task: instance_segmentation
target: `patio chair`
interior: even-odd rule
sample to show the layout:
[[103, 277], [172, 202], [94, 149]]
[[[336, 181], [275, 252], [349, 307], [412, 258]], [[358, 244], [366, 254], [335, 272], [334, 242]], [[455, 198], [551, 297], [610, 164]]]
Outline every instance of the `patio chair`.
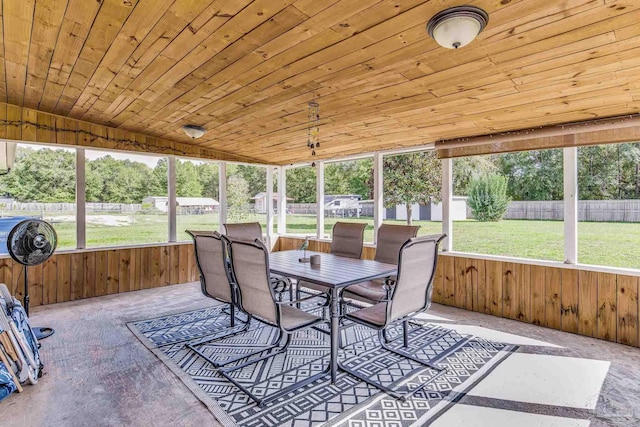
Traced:
[[[402, 246], [408, 239], [416, 237], [420, 226], [396, 225], [382, 224], [378, 230], [378, 241], [374, 260], [390, 264], [397, 264], [400, 250]], [[349, 286], [342, 292], [342, 297], [362, 301], [369, 303], [377, 303], [387, 297], [387, 293], [384, 283], [385, 279], [374, 280]], [[395, 276], [390, 279], [395, 280]]]
[[[224, 334], [187, 344], [187, 347], [199, 355], [206, 357], [197, 347], [210, 342], [232, 336], [246, 331], [250, 324], [250, 318], [247, 319], [243, 327], [239, 330], [234, 329], [236, 320], [237, 290], [232, 278], [230, 268], [227, 261], [227, 244], [218, 232], [185, 230], [193, 239], [197, 266], [200, 274], [201, 292], [206, 296], [229, 305], [230, 327], [232, 331]], [[218, 367], [223, 365], [211, 362]]]
[[[268, 250], [260, 240], [256, 239], [253, 243], [237, 240], [230, 240], [230, 254], [232, 269], [232, 273], [238, 288], [238, 303], [241, 310], [257, 320], [278, 329], [278, 334], [274, 343], [270, 346], [243, 356], [246, 361], [235, 366], [222, 368], [218, 372], [244, 392], [261, 407], [266, 402], [304, 386], [327, 374], [327, 369], [304, 380], [288, 386], [269, 396], [258, 397], [229, 374], [235, 371], [285, 352], [290, 344], [292, 333], [314, 326], [325, 321], [321, 317], [305, 312], [293, 306], [317, 296], [313, 295], [294, 301], [278, 301], [270, 282], [270, 276]], [[250, 358], [262, 354], [259, 358]]]
[[[245, 223], [227, 223], [223, 224], [226, 238], [242, 241], [252, 242], [257, 239], [263, 242], [262, 229], [259, 222], [249, 222]], [[293, 289], [291, 285], [291, 281], [287, 278], [276, 275], [272, 275], [272, 281], [279, 296], [279, 298], [282, 298], [282, 293], [288, 290], [290, 299], [293, 299]]]
[[[361, 258], [363, 247], [364, 231], [366, 227], [367, 223], [340, 222], [336, 222], [333, 227], [330, 253], [339, 256], [358, 259]], [[296, 298], [300, 299], [300, 289], [303, 287], [323, 293], [328, 292], [327, 288], [311, 283], [302, 281], [297, 284], [296, 292], [297, 290]]]
[[246, 223], [226, 223], [222, 225], [224, 225], [225, 235], [230, 238], [240, 240], [252, 242], [256, 239], [263, 240], [261, 224], [258, 222], [248, 222]]
[[[425, 311], [430, 307], [433, 288], [433, 280], [437, 264], [438, 247], [445, 235], [412, 238], [406, 241], [401, 247], [397, 263], [398, 267], [397, 279], [394, 285], [389, 288], [388, 297], [371, 306], [345, 314], [344, 317], [359, 324], [378, 330], [381, 345], [385, 350], [404, 357], [438, 372], [436, 377], [443, 374], [446, 369], [435, 365], [429, 361], [424, 361], [409, 353], [388, 346], [385, 334], [386, 328], [398, 322], [402, 322], [404, 326], [403, 343], [405, 349], [409, 346], [408, 320], [418, 314]], [[377, 383], [369, 377], [341, 365], [342, 368], [350, 374], [398, 399], [404, 400], [428, 384], [424, 383], [407, 394], [401, 394], [382, 384]]]

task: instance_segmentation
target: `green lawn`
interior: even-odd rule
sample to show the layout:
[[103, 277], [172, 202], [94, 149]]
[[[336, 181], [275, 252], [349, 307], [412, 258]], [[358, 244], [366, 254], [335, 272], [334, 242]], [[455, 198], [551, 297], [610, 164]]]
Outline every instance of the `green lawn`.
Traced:
[[[563, 262], [563, 223], [558, 221], [507, 220], [496, 223], [485, 223], [468, 220], [454, 222], [454, 247], [456, 251], [527, 258]], [[579, 262], [588, 264], [640, 269], [640, 224], [626, 223], [605, 223], [581, 222], [579, 226]], [[132, 216], [114, 214], [109, 216], [105, 225], [90, 220], [87, 225], [87, 247], [95, 247], [165, 242], [168, 236], [166, 215], [138, 215]], [[177, 224], [178, 240], [190, 240], [184, 232], [185, 229], [218, 229], [218, 215], [179, 215]], [[287, 215], [287, 233], [293, 234], [315, 236], [315, 215]], [[67, 221], [56, 221], [56, 217], [47, 219], [52, 220], [58, 233], [60, 249], [71, 249], [75, 247], [75, 224]], [[369, 223], [365, 231], [365, 242], [373, 242], [373, 219], [369, 217], [344, 219], [338, 218], [325, 218], [325, 235], [329, 237], [334, 223], [339, 220]], [[420, 225], [419, 235], [439, 233], [441, 229], [441, 222], [415, 221], [415, 225]], [[246, 221], [259, 220], [265, 226], [265, 215], [256, 215]], [[404, 221], [384, 221], [403, 225]]]

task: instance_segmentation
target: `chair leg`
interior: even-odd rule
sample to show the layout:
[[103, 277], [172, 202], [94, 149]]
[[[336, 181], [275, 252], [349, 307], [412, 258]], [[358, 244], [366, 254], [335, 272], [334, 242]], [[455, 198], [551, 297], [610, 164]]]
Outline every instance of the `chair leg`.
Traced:
[[408, 320], [405, 320], [402, 322], [403, 326], [403, 343], [405, 348], [407, 348], [409, 344], [409, 329]]
[[235, 327], [235, 305], [232, 303], [230, 303], [230, 325], [231, 327]]
[[[242, 328], [236, 331], [225, 334], [208, 339], [197, 341], [193, 343], [189, 343], [185, 346], [208, 362], [216, 368], [218, 368], [245, 358], [251, 356], [251, 354], [225, 361], [224, 363], [216, 362], [206, 355], [196, 347], [209, 343], [234, 336], [246, 332], [250, 326], [250, 322], [252, 317], [248, 314], [247, 320]], [[276, 346], [278, 345], [281, 338], [279, 335]], [[274, 347], [275, 346], [271, 346], [266, 349], [261, 350], [261, 352]]]
[[[399, 393], [392, 388], [376, 382], [343, 365], [339, 361], [339, 367], [349, 374], [379, 389], [393, 397], [404, 402], [408, 398], [431, 383], [432, 381], [446, 373], [448, 368], [437, 366], [436, 363], [456, 351], [472, 338], [467, 338], [462, 340], [454, 346], [450, 348], [436, 360], [425, 361], [418, 358], [405, 352], [391, 348], [386, 344], [388, 341], [386, 335], [386, 331], [383, 329], [379, 331], [379, 338], [383, 349], [413, 361], [437, 372], [429, 381], [422, 384], [408, 393]], [[403, 325], [404, 329], [403, 334], [405, 348], [408, 344], [408, 325]], [[453, 332], [449, 331], [444, 334], [433, 339], [427, 345]]]
[[256, 402], [259, 407], [263, 407], [265, 403], [305, 386], [321, 378], [329, 373], [329, 367], [322, 371], [304, 380], [288, 386], [269, 396], [263, 397], [259, 397], [255, 395], [247, 388], [231, 376], [228, 374], [230, 373], [261, 361], [275, 356], [284, 352], [286, 352], [291, 340], [291, 335], [286, 333], [285, 343], [280, 349], [255, 359], [249, 360], [241, 364], [227, 368], [221, 368], [218, 372]]

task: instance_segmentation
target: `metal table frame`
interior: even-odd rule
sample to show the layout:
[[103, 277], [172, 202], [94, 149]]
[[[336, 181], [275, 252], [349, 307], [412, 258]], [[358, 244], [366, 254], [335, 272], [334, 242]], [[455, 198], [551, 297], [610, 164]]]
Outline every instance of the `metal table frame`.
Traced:
[[342, 257], [326, 253], [320, 253], [307, 251], [307, 255], [320, 255], [322, 264], [318, 267], [313, 267], [308, 263], [302, 263], [297, 260], [303, 256], [301, 252], [294, 250], [274, 252], [269, 255], [270, 272], [316, 284], [328, 288], [330, 321], [330, 364], [329, 368], [332, 384], [335, 384], [336, 379], [339, 368], [338, 359], [340, 324], [340, 318], [339, 299], [342, 289], [353, 284], [364, 282], [374, 279], [383, 278], [397, 274], [397, 266], [376, 261]]

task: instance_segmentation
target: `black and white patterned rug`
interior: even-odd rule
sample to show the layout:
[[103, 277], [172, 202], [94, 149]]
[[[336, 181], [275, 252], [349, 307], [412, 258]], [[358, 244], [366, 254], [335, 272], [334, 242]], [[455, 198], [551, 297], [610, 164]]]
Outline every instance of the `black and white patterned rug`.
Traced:
[[[328, 376], [269, 403], [263, 408], [259, 407], [242, 392], [215, 371], [214, 367], [184, 346], [189, 343], [229, 332], [229, 316], [219, 306], [128, 323], [129, 328], [152, 351], [193, 391], [225, 426], [372, 426], [417, 426], [428, 425], [457, 401], [472, 387], [515, 350], [515, 346], [462, 335], [435, 324], [413, 323], [410, 334], [410, 353], [424, 360], [436, 360], [448, 370], [404, 403], [343, 372], [339, 373], [336, 384], [332, 385]], [[287, 352], [234, 372], [233, 376], [259, 396], [267, 396], [290, 384], [322, 371], [329, 362], [329, 335], [310, 328], [295, 334]], [[341, 361], [348, 367], [402, 391], [408, 391], [425, 381], [429, 381], [436, 372], [382, 349], [375, 331], [357, 324], [342, 328], [343, 347], [340, 352]], [[267, 346], [277, 337], [276, 329], [254, 321], [247, 332], [202, 346], [201, 350], [213, 359], [223, 361]], [[391, 345], [401, 347], [401, 339]], [[400, 331], [390, 331], [391, 338]], [[409, 380], [402, 380], [409, 373]]]

